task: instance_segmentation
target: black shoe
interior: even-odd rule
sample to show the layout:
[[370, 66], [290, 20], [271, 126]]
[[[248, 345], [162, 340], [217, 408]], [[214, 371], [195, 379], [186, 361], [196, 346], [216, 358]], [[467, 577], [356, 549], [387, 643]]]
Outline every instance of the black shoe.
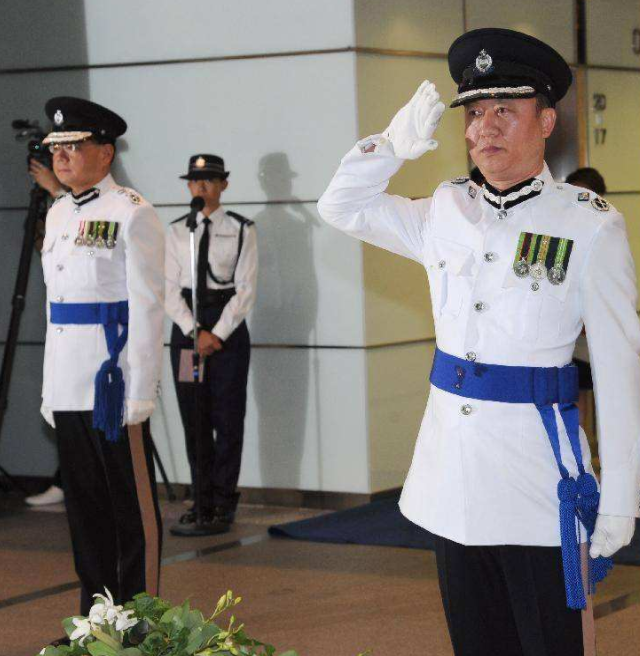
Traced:
[[177, 523], [170, 528], [170, 533], [175, 536], [184, 537], [192, 537], [214, 535], [224, 534], [230, 531], [230, 523], [221, 521], [214, 511], [209, 510], [201, 512], [201, 522], [197, 523], [197, 513], [192, 510], [182, 515]]
[[234, 523], [235, 517], [235, 511], [223, 506], [217, 506], [213, 508], [213, 513], [216, 520], [222, 523], [230, 525]]
[[49, 646], [57, 647], [62, 646], [68, 646], [70, 645], [70, 641], [69, 637], [65, 636], [61, 638], [59, 638], [49, 643]]

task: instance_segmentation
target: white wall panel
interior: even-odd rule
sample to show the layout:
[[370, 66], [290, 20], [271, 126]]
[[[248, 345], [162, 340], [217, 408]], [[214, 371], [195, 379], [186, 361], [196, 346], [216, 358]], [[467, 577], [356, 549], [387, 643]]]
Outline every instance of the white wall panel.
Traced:
[[418, 51], [446, 54], [453, 40], [464, 31], [463, 20], [463, 0], [396, 0], [392, 2], [385, 0], [354, 0], [355, 12], [356, 44], [361, 47]]
[[[347, 346], [359, 346], [364, 344], [364, 292], [362, 282], [362, 250], [360, 244], [332, 228], [319, 218], [315, 204], [294, 203], [267, 205], [239, 205], [225, 204], [226, 208], [255, 221], [258, 238], [259, 266], [257, 302], [250, 316], [249, 325], [253, 342], [261, 344]], [[187, 206], [180, 208], [159, 208], [159, 214], [165, 224], [188, 211]], [[167, 341], [169, 336], [169, 322], [167, 321]]]
[[113, 63], [235, 55], [242, 54], [341, 48], [353, 45], [352, 3], [347, 0], [325, 0], [321, 3], [287, 0], [216, 2], [209, 0], [190, 0], [187, 4], [171, 0], [109, 0], [32, 0], [27, 3], [20, 0], [3, 0], [3, 20], [0, 26], [0, 43], [9, 43], [12, 35], [19, 31], [30, 39], [21, 47], [7, 48], [2, 57], [1, 68]]
[[380, 348], [367, 351], [367, 367], [369, 422], [370, 476], [372, 493], [402, 486], [410, 465], [415, 443], [426, 404], [429, 385], [428, 381], [435, 347], [435, 341], [427, 343]]
[[[361, 350], [253, 348], [249, 382], [245, 442], [240, 482], [241, 486], [364, 493], [369, 491], [365, 402], [366, 395], [365, 352]], [[189, 482], [189, 471], [184, 448], [184, 435], [180, 421], [166, 348], [162, 403], [152, 418], [152, 426], [157, 446], [171, 479], [180, 482]]]
[[587, 62], [592, 65], [626, 66], [640, 68], [640, 0], [588, 0], [586, 4], [587, 40]]
[[539, 0], [534, 4], [527, 4], [510, 0], [466, 0], [467, 30], [489, 27], [495, 27], [512, 29], [529, 34], [551, 45], [570, 63], [575, 62], [574, 15], [574, 2], [570, 0]]
[[[3, 112], [6, 117], [42, 116], [44, 102], [53, 95], [84, 95], [117, 111], [128, 121], [129, 129], [120, 146], [121, 170], [132, 185], [155, 203], [177, 202], [184, 197], [184, 185], [178, 176], [184, 172], [189, 155], [195, 152], [211, 152], [223, 154], [231, 174], [227, 202], [273, 200], [272, 194], [283, 193], [286, 188], [276, 182], [264, 184], [262, 173], [296, 175], [287, 198], [317, 200], [325, 188], [341, 157], [355, 140], [356, 122], [354, 54], [348, 54], [113, 69], [94, 69], [88, 72], [67, 72], [0, 76], [4, 99]], [[0, 154], [0, 205], [5, 206], [24, 202], [26, 183], [23, 172], [24, 144], [13, 144], [8, 121], [0, 126], [0, 137], [9, 147]]]

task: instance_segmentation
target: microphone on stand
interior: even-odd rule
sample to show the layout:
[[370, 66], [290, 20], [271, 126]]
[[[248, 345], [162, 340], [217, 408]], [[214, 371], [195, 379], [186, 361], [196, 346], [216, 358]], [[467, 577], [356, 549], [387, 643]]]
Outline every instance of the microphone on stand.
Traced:
[[191, 210], [187, 219], [186, 224], [190, 231], [195, 231], [197, 224], [196, 217], [198, 213], [204, 208], [205, 202], [203, 198], [198, 196], [192, 198], [190, 205]]

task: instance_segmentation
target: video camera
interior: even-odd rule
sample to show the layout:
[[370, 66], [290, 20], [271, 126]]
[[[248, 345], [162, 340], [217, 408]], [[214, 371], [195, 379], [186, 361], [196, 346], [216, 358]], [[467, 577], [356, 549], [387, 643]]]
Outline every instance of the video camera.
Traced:
[[27, 165], [34, 159], [50, 169], [52, 168], [52, 156], [47, 147], [42, 143], [46, 134], [39, 125], [39, 121], [31, 121], [27, 119], [20, 119], [12, 121], [12, 128], [17, 131], [15, 136], [16, 140], [21, 141], [29, 139], [27, 146], [28, 151], [27, 160]]

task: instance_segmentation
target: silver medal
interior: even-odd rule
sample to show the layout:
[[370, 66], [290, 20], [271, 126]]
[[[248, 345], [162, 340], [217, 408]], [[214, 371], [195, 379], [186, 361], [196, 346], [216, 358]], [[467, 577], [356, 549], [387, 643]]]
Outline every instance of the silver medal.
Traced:
[[514, 264], [514, 271], [516, 275], [520, 278], [525, 278], [529, 275], [530, 269], [528, 262], [523, 258], [518, 262]]
[[531, 265], [530, 270], [530, 275], [533, 279], [537, 280], [541, 280], [547, 276], [547, 269], [542, 262], [536, 262], [535, 264]]
[[114, 242], [116, 241], [111, 238], [108, 238], [106, 242], [106, 246], [108, 249], [112, 249], [115, 248], [116, 243]]
[[566, 272], [561, 265], [556, 265], [549, 269], [547, 276], [550, 283], [555, 285], [559, 285], [563, 283], [566, 278]]

